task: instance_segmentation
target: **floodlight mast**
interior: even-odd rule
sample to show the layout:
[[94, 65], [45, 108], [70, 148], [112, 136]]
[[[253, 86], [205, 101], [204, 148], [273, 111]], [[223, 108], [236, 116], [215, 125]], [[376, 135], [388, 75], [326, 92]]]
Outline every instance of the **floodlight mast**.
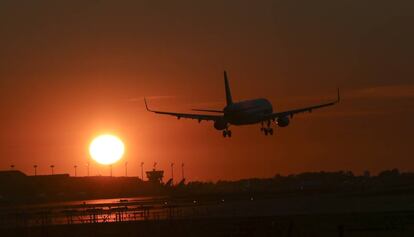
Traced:
[[174, 164], [172, 161], [171, 166], [171, 173], [172, 177], [171, 175], [172, 184], [173, 186], [174, 180], [173, 182], [174, 178]]
[[144, 179], [144, 174], [143, 170], [144, 162], [141, 162], [141, 176], [142, 182]]
[[33, 165], [34, 171], [34, 175], [37, 176], [37, 169], [38, 165]]
[[184, 173], [184, 163], [181, 164], [182, 172], [182, 180], [184, 180], [184, 176], [185, 178]]
[[86, 165], [87, 167], [87, 174], [88, 178], [90, 173], [89, 172], [90, 164], [88, 161]]
[[129, 176], [127, 174], [127, 170], [128, 162], [125, 162], [125, 177]]

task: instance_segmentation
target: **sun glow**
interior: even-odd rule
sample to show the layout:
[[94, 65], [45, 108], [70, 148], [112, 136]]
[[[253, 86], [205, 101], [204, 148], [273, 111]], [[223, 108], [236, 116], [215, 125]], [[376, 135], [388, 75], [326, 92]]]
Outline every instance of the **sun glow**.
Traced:
[[121, 139], [113, 135], [105, 134], [106, 135], [101, 135], [93, 139], [89, 147], [89, 152], [93, 160], [101, 164], [106, 165], [110, 165], [115, 163], [121, 159], [124, 153], [125, 149], [124, 145]]

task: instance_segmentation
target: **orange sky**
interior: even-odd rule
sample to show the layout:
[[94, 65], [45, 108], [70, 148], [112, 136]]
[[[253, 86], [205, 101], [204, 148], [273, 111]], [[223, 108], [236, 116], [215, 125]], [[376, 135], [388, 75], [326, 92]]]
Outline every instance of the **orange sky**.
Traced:
[[[341, 3], [326, 0], [306, 1], [177, 1], [38, 1], [19, 3], [10, 0], [0, 2], [0, 94], [1, 100], [0, 169], [8, 169], [11, 163], [28, 174], [33, 173], [32, 164], [39, 164], [38, 173], [49, 173], [49, 164], [55, 164], [55, 172], [73, 172], [73, 165], [78, 164], [78, 175], [85, 175], [88, 158], [87, 147], [93, 136], [102, 132], [114, 132], [126, 142], [129, 174], [137, 176], [141, 160], [149, 169], [156, 160], [161, 168], [168, 169], [170, 162], [186, 163], [186, 172], [190, 179], [211, 180], [269, 176], [307, 171], [331, 170], [374, 171], [396, 167], [405, 170], [414, 170], [414, 163], [412, 159], [414, 106], [413, 23], [414, 4], [410, 1], [345, 1]], [[224, 104], [222, 69], [228, 69], [234, 100], [266, 96], [277, 110], [293, 108], [329, 100], [335, 96], [335, 87], [342, 87], [343, 99], [340, 105], [313, 113], [297, 116], [287, 128], [277, 129], [275, 137], [264, 137], [257, 126], [233, 127], [233, 139], [223, 139], [210, 123], [176, 119], [147, 113], [142, 102], [143, 96], [149, 96], [153, 108], [187, 112], [194, 107], [221, 108]], [[108, 168], [94, 164], [90, 174], [109, 175]], [[114, 167], [114, 175], [124, 174], [122, 162]]]

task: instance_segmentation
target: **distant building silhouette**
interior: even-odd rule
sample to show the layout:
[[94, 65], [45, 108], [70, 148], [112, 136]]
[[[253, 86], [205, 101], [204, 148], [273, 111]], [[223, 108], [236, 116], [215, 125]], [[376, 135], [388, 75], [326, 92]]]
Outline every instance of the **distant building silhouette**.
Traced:
[[0, 171], [0, 204], [15, 202], [14, 203], [34, 202], [55, 201], [87, 199], [105, 198], [124, 197], [142, 195], [163, 194], [163, 186], [149, 182], [144, 182], [137, 177], [115, 177], [101, 176], [79, 177], [71, 176], [67, 174], [41, 175], [33, 175], [29, 176], [18, 170], [8, 170], [4, 171]]
[[157, 170], [154, 166], [153, 170], [145, 172], [149, 180], [144, 182], [140, 177], [112, 177], [106, 176], [72, 177], [67, 174], [63, 174], [28, 176], [17, 170], [0, 171], [0, 204], [15, 203], [76, 200], [103, 198], [126, 197], [141, 195], [156, 195], [177, 194], [183, 195], [220, 194], [243, 194], [250, 195], [254, 193], [267, 194], [306, 193], [310, 192], [315, 193], [358, 192], [363, 194], [390, 193], [409, 193], [413, 192], [414, 172], [401, 172], [397, 169], [385, 170], [376, 175], [367, 175], [367, 173], [356, 176], [351, 172], [347, 171], [329, 172], [307, 172], [285, 176], [277, 175], [271, 178], [256, 178], [233, 181], [202, 182], [196, 181], [186, 183], [184, 178], [177, 184], [173, 186], [172, 179], [163, 184], [164, 170]]
[[10, 170], [8, 171], [0, 171], [0, 180], [7, 182], [7, 180], [12, 181], [18, 179], [23, 179], [27, 176], [22, 172], [17, 170]]

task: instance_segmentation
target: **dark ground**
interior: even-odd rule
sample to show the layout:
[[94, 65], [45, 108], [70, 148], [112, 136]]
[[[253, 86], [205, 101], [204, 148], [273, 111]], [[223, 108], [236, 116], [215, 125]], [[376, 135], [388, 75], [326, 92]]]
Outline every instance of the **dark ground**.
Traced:
[[[214, 183], [193, 182], [173, 187], [149, 184], [132, 178], [119, 178], [95, 177], [79, 179], [66, 176], [30, 177], [10, 172], [4, 172], [5, 181], [0, 191], [23, 198], [12, 199], [4, 195], [0, 211], [0, 237], [15, 236], [29, 237], [46, 236], [70, 237], [85, 236], [107, 237], [118, 236], [126, 237], [133, 236], [282, 236], [290, 237], [303, 236], [315, 237], [332, 236], [414, 236], [414, 173], [401, 173], [397, 170], [383, 171], [377, 176], [355, 176], [349, 172], [331, 172], [306, 173], [284, 177], [278, 176], [267, 179], [254, 179], [235, 181], [221, 181]], [[83, 199], [75, 193], [81, 190], [89, 190], [89, 196], [99, 198], [99, 204], [95, 204], [87, 198]], [[98, 208], [111, 214], [111, 220], [101, 218], [107, 215], [101, 213], [97, 220], [89, 219]], [[138, 197], [114, 203], [103, 198], [108, 198], [108, 189], [111, 197]], [[76, 205], [69, 202], [57, 205], [49, 200], [60, 201], [60, 199], [79, 200]], [[141, 213], [146, 208], [147, 216], [136, 219], [130, 217], [134, 212]], [[145, 199], [135, 193], [145, 190], [149, 194], [158, 194]], [[26, 199], [38, 198], [40, 193], [45, 193], [49, 199], [40, 199], [28, 203]], [[66, 215], [67, 211], [74, 211], [73, 219], [69, 223]], [[117, 209], [122, 209], [124, 218], [116, 218]], [[39, 187], [40, 184], [45, 184], [34, 193], [29, 187]], [[10, 175], [21, 182], [10, 182]], [[19, 200], [12, 203], [8, 200]], [[44, 213], [49, 213], [46, 219]]]
[[246, 197], [235, 198], [230, 196], [198, 198], [195, 205], [192, 199], [181, 200], [174, 216], [167, 216], [160, 214], [165, 209], [155, 209], [151, 211], [148, 220], [114, 222], [110, 223], [97, 223], [50, 225], [41, 225], [29, 227], [15, 226], [3, 226], [0, 236], [21, 236], [25, 237], [50, 236], [57, 236], [61, 237], [88, 236], [104, 237], [121, 236], [125, 237], [134, 236], [285, 236], [289, 237], [298, 236], [307, 236], [312, 237], [323, 236], [414, 236], [414, 195], [378, 195], [316, 194], [274, 196], [256, 196], [253, 200]]
[[255, 217], [245, 218], [241, 217], [223, 218], [203, 218], [172, 220], [167, 220], [128, 222], [96, 224], [63, 225], [44, 227], [10, 229], [2, 231], [1, 236], [25, 236], [29, 237], [42, 236], [76, 237], [91, 236], [121, 236], [125, 237], [134, 236], [287, 236], [363, 236], [413, 236], [414, 232], [414, 213], [394, 212], [392, 213], [372, 213], [368, 214], [356, 213], [352, 214], [306, 215], [298, 215], [274, 217]]

